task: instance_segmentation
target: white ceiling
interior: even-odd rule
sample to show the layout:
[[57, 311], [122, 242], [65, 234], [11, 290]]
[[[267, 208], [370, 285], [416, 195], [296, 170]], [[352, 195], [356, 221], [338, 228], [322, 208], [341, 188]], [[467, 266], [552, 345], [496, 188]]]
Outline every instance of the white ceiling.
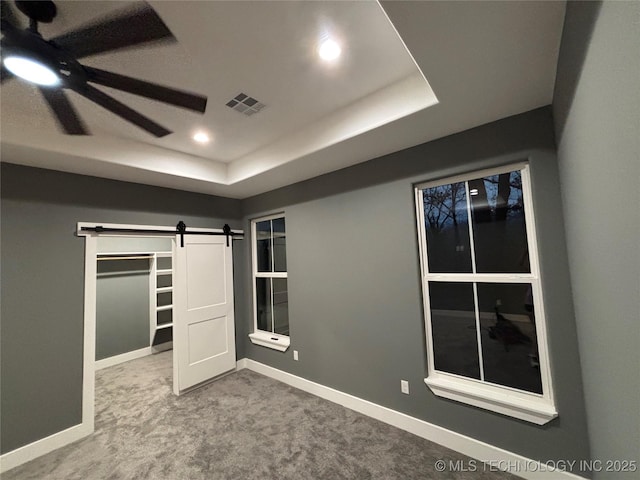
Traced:
[[[199, 192], [243, 198], [551, 103], [565, 4], [561, 2], [411, 2], [337, 1], [199, 1], [152, 1], [153, 6], [179, 41], [89, 57], [82, 63], [208, 96], [207, 112], [202, 115], [102, 87], [108, 93], [172, 130], [172, 134], [159, 140], [73, 93], [68, 94], [93, 135], [86, 138], [61, 134], [38, 91], [18, 79], [4, 84], [1, 90], [1, 118], [2, 160], [11, 162]], [[57, 2], [59, 13], [53, 24], [40, 26], [46, 39], [124, 7], [123, 2], [66, 2]], [[260, 113], [248, 117], [225, 106], [226, 102], [242, 91], [267, 105]], [[327, 34], [340, 41], [344, 53], [334, 65], [321, 62], [315, 53], [319, 39]], [[190, 137], [198, 128], [208, 130], [214, 139], [207, 147], [194, 143]]]

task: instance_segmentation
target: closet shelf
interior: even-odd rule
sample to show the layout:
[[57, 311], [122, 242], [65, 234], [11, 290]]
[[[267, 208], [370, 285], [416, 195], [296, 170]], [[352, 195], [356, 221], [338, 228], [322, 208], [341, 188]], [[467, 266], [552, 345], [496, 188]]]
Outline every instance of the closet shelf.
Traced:
[[173, 307], [173, 305], [165, 305], [161, 306], [158, 306], [156, 310], [158, 311], [162, 311], [171, 310]]
[[171, 328], [173, 324], [171, 323], [167, 323], [165, 324], [160, 324], [156, 326], [156, 330], [164, 329], [167, 328]]
[[172, 257], [172, 252], [170, 251], [166, 251], [164, 252], [156, 252], [156, 256], [159, 257]]
[[151, 257], [155, 254], [153, 252], [137, 251], [107, 251], [105, 252], [97, 252], [97, 257], [104, 256], [140, 256]]
[[158, 293], [161, 293], [172, 292], [173, 287], [172, 286], [168, 286], [166, 287], [160, 287], [156, 289], [157, 294]]
[[163, 275], [171, 275], [172, 273], [172, 269], [164, 269], [160, 270], [157, 270], [156, 273], [158, 276]]

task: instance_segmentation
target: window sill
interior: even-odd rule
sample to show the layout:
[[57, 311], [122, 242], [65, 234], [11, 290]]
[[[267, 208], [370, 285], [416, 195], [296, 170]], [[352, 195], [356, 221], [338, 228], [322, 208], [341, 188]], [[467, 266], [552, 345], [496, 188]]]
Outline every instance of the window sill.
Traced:
[[559, 415], [554, 405], [540, 395], [530, 394], [496, 386], [483, 384], [469, 380], [439, 374], [435, 374], [423, 380], [435, 395], [527, 421], [539, 425], [544, 425]]
[[249, 334], [250, 341], [254, 344], [262, 346], [283, 352], [289, 348], [290, 344], [290, 338], [286, 336], [271, 334], [264, 332], [257, 332]]

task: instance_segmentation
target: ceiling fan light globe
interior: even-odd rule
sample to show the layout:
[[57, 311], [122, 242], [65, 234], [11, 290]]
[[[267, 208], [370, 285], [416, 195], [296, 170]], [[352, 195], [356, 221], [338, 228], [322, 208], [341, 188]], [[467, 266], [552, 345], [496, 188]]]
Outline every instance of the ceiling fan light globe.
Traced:
[[27, 81], [43, 86], [56, 86], [60, 84], [60, 78], [53, 70], [42, 63], [26, 57], [14, 55], [10, 55], [3, 59], [4, 66], [13, 74]]

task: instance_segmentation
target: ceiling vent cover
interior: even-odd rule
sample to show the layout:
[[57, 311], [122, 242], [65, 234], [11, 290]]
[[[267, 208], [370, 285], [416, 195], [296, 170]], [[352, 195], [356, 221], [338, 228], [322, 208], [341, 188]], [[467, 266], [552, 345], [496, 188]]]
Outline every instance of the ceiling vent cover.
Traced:
[[249, 96], [244, 93], [240, 93], [228, 102], [225, 104], [229, 107], [238, 112], [242, 113], [247, 116], [250, 116], [257, 113], [265, 107], [265, 105], [254, 98]]

